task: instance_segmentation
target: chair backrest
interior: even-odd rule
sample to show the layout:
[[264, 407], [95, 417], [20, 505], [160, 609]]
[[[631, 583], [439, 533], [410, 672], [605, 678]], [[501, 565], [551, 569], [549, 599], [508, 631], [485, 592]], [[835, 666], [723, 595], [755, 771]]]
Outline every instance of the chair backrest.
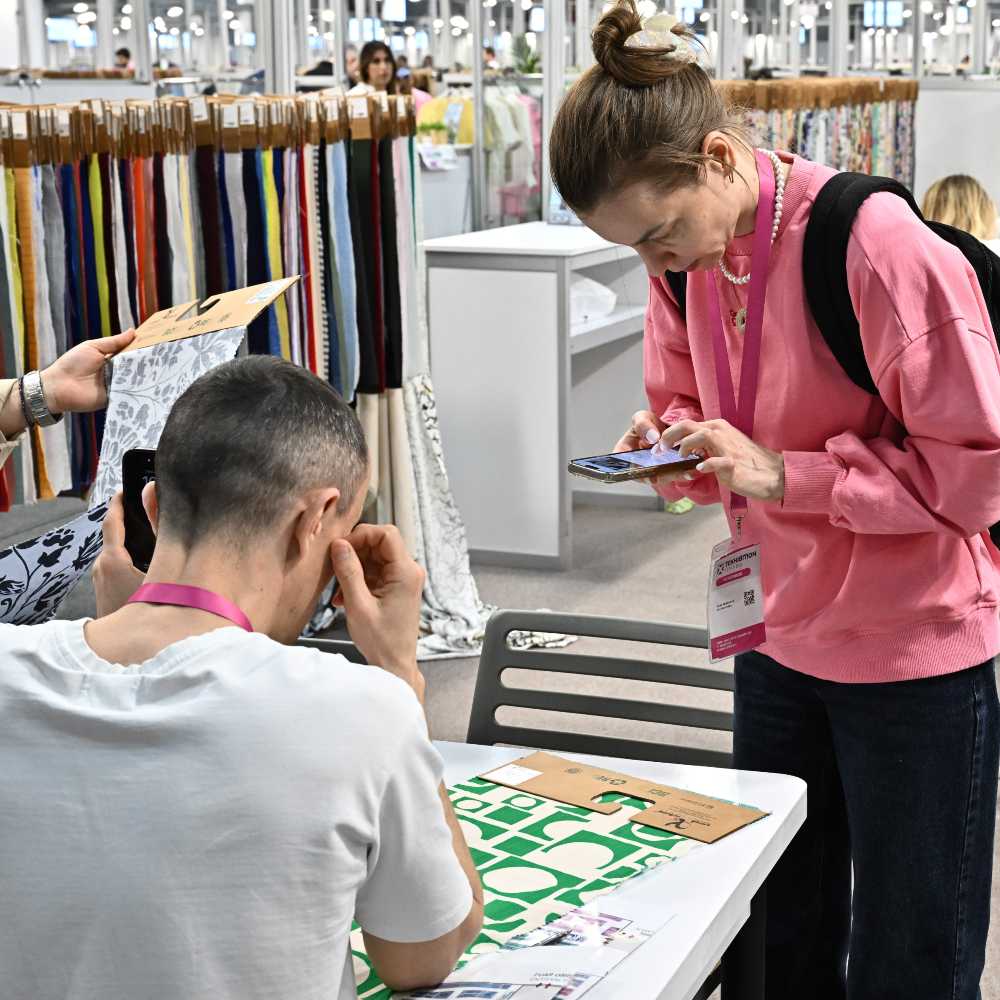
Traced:
[[732, 672], [665, 662], [609, 657], [546, 649], [511, 649], [507, 640], [512, 631], [520, 630], [708, 649], [707, 630], [683, 625], [546, 612], [498, 611], [487, 626], [470, 719], [467, 742], [490, 745], [501, 743], [517, 746], [673, 763], [731, 766], [731, 752], [641, 740], [503, 724], [496, 717], [502, 706], [732, 732], [732, 712], [644, 701], [514, 687], [504, 682], [504, 672], [513, 669], [651, 682], [697, 688], [732, 691]]
[[367, 663], [365, 658], [353, 643], [347, 640], [317, 639], [300, 637], [296, 644], [304, 647], [315, 648], [328, 653], [333, 653], [342, 655], [351, 662], [363, 664]]

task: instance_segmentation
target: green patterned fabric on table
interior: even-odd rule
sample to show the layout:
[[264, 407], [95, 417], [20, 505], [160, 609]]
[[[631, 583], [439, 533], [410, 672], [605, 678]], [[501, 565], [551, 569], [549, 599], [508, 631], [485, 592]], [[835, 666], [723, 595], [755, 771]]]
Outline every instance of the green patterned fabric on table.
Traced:
[[[475, 777], [451, 787], [448, 792], [484, 886], [485, 916], [482, 933], [467, 951], [463, 963], [475, 955], [496, 950], [514, 936], [547, 923], [665, 861], [678, 859], [701, 845], [689, 839], [628, 821], [630, 817], [648, 807], [648, 803], [617, 793], [606, 793], [600, 801], [622, 803], [622, 808], [612, 816], [534, 796]], [[392, 995], [376, 976], [365, 954], [361, 932], [356, 926], [351, 937], [358, 993], [360, 1000], [384, 1000]]]

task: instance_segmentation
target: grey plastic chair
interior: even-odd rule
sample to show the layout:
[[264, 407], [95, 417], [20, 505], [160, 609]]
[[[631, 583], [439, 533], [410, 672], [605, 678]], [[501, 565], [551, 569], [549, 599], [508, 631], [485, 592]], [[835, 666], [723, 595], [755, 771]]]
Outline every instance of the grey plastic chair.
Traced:
[[504, 672], [513, 668], [543, 672], [643, 681], [731, 692], [734, 683], [729, 672], [664, 662], [600, 656], [548, 649], [515, 650], [508, 647], [508, 635], [515, 630], [551, 632], [606, 639], [643, 642], [675, 647], [708, 648], [708, 637], [705, 629], [682, 625], [546, 612], [500, 611], [488, 622], [475, 690], [467, 739], [468, 743], [511, 745], [673, 763], [731, 767], [730, 752], [655, 742], [502, 724], [495, 718], [500, 707], [522, 708], [732, 732], [732, 712], [562, 692], [531, 690], [504, 683]]

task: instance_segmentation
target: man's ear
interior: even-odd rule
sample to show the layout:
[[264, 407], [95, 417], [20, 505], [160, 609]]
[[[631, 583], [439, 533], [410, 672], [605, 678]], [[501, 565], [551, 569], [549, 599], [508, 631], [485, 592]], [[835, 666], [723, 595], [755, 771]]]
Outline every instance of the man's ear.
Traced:
[[158, 531], [158, 520], [159, 514], [158, 501], [155, 482], [149, 482], [143, 488], [141, 495], [142, 504], [153, 530], [155, 536]]
[[[304, 505], [297, 515], [291, 538], [292, 545], [300, 554], [308, 551], [310, 544], [316, 542], [339, 516], [338, 506], [340, 499], [340, 492], [337, 488], [332, 487], [313, 491], [305, 499]], [[290, 552], [289, 557], [294, 558], [295, 552]]]

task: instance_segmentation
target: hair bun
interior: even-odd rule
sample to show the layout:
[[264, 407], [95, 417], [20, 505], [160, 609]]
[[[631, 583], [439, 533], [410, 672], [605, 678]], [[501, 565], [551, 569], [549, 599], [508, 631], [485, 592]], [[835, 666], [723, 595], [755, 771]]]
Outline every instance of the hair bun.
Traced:
[[674, 75], [688, 64], [687, 60], [671, 57], [689, 33], [683, 25], [676, 25], [672, 33], [678, 37], [674, 44], [662, 47], [636, 46], [631, 47], [626, 44], [631, 37], [643, 30], [643, 23], [633, 0], [619, 0], [601, 16], [592, 33], [592, 46], [594, 57], [601, 68], [621, 84], [632, 87], [647, 87]]

